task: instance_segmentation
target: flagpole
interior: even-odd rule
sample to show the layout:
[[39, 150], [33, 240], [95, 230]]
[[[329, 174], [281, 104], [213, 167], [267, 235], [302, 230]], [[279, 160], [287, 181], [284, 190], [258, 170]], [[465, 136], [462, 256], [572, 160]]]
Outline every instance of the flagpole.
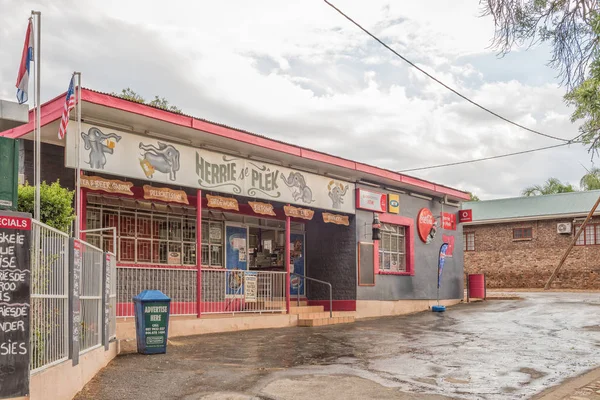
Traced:
[[76, 143], [76, 205], [77, 203], [76, 217], [75, 238], [80, 239], [81, 215], [83, 208], [81, 202], [81, 184], [80, 177], [81, 173], [80, 164], [80, 141], [82, 129], [81, 124], [81, 113], [82, 101], [81, 97], [82, 89], [81, 72], [73, 72], [77, 77], [77, 104], [76, 102], [77, 110], [77, 122]]
[[36, 32], [35, 53], [35, 101], [36, 108], [35, 111], [35, 133], [34, 137], [35, 151], [34, 178], [35, 176], [35, 207], [34, 218], [41, 222], [41, 199], [40, 195], [41, 177], [41, 110], [40, 91], [41, 51], [41, 12], [37, 11], [32, 11], [32, 15], [37, 17], [37, 22], [35, 25]]

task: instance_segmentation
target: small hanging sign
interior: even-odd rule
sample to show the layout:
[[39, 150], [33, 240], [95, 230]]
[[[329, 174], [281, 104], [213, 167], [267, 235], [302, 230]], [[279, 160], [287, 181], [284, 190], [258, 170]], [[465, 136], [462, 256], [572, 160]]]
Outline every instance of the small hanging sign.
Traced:
[[153, 187], [149, 185], [143, 185], [144, 194], [144, 198], [151, 200], [159, 200], [167, 202], [172, 202], [184, 204], [188, 205], [189, 203], [186, 193], [182, 190], [176, 190], [168, 188], [163, 188]]
[[97, 176], [86, 176], [84, 175], [80, 177], [80, 183], [81, 187], [86, 188], [92, 190], [96, 190], [103, 191], [109, 193], [114, 193], [128, 195], [134, 195], [130, 188], [133, 187], [133, 183], [119, 180], [111, 180], [107, 179]]
[[227, 210], [234, 210], [239, 211], [239, 207], [237, 199], [218, 196], [207, 195], [206, 195], [208, 202], [208, 207], [219, 208]]
[[326, 223], [331, 223], [335, 224], [348, 226], [350, 225], [349, 221], [349, 217], [344, 215], [330, 214], [332, 213], [322, 212], [323, 220]]
[[291, 217], [304, 219], [308, 220], [312, 220], [312, 219], [314, 215], [314, 211], [309, 209], [300, 208], [287, 205], [285, 206], [284, 207], [284, 211], [285, 215]]
[[255, 213], [263, 215], [277, 216], [276, 215], [272, 204], [260, 202], [254, 202], [250, 201], [252, 202], [248, 202], [254, 212]]

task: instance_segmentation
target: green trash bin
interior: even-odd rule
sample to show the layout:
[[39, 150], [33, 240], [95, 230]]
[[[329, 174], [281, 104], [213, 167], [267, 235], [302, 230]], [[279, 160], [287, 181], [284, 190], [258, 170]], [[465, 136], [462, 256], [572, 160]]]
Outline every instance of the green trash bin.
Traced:
[[145, 290], [133, 298], [135, 309], [135, 320], [137, 345], [138, 353], [143, 354], [159, 354], [166, 353], [167, 342], [168, 338], [168, 328], [171, 299], [159, 290]]

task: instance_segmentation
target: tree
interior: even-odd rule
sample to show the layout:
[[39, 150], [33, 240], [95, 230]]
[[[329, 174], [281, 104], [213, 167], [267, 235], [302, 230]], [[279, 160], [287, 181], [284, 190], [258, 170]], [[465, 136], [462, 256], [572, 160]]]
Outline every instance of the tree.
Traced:
[[147, 104], [158, 108], [177, 113], [182, 113], [182, 110], [175, 106], [170, 104], [168, 100], [163, 97], [155, 96], [154, 100], [148, 102], [140, 95], [128, 87], [128, 88], [122, 90], [120, 94], [114, 93], [113, 91], [112, 95], [128, 100], [143, 104]]
[[555, 178], [550, 178], [542, 185], [536, 185], [526, 188], [522, 191], [522, 195], [527, 196], [545, 195], [561, 193], [575, 192], [577, 190], [570, 184], [564, 184], [559, 180]]
[[475, 195], [471, 192], [466, 192], [469, 194], [470, 198], [469, 202], [470, 201], [480, 201], [479, 197], [476, 195]]
[[[60, 186], [58, 181], [49, 185], [44, 181], [40, 187], [40, 212], [41, 222], [64, 232], [69, 232], [73, 221], [75, 219], [74, 210], [72, 206], [73, 202], [74, 192]], [[34, 214], [35, 190], [35, 186], [30, 186], [26, 181], [25, 185], [19, 185], [18, 192], [18, 211]]]
[[580, 128], [581, 140], [594, 155], [600, 148], [600, 8], [598, 0], [479, 0], [483, 7], [483, 14], [493, 16], [495, 26], [495, 33], [492, 45], [503, 55], [511, 51], [513, 47], [525, 44], [532, 45], [544, 42], [549, 43], [552, 49], [552, 55], [549, 61], [551, 67], [559, 70], [559, 74], [568, 91], [565, 97], [566, 103], [576, 108], [571, 117], [573, 122], [582, 119], [583, 123]]
[[133, 101], [135, 102], [144, 104], [145, 100], [142, 96], [138, 94], [128, 87], [128, 88], [122, 90], [120, 94], [112, 93], [113, 96], [117, 96], [127, 100]]
[[600, 168], [595, 167], [590, 170], [581, 178], [580, 183], [581, 190], [600, 190]]
[[155, 96], [155, 99], [148, 103], [149, 105], [173, 112], [178, 113], [182, 113], [181, 109], [173, 105], [170, 105], [169, 103], [164, 97], [160, 98], [159, 96]]
[[542, 42], [550, 43], [553, 52], [549, 63], [551, 67], [559, 70], [564, 83], [570, 88], [579, 85], [585, 78], [588, 66], [597, 56], [599, 42], [597, 30], [598, 16], [598, 0], [479, 0], [483, 7], [483, 15], [492, 15], [495, 26], [495, 34], [493, 40], [493, 46], [503, 55], [511, 51], [514, 47], [526, 44], [530, 46]]
[[565, 95], [565, 99], [568, 104], [575, 107], [575, 110], [571, 116], [571, 121], [584, 120], [579, 129], [581, 135], [581, 139], [584, 144], [589, 145], [589, 150], [597, 153], [600, 146], [600, 60], [595, 60], [590, 69], [590, 77], [584, 81], [570, 92]]

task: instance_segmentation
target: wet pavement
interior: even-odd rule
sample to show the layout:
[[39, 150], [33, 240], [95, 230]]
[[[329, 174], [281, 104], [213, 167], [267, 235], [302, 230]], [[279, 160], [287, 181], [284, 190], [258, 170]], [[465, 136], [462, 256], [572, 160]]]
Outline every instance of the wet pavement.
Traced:
[[351, 324], [312, 328], [294, 328], [215, 334], [173, 339], [166, 355], [148, 356], [133, 354], [118, 357], [83, 389], [76, 399], [282, 399], [315, 399], [328, 398], [353, 399], [437, 399], [448, 398], [487, 399], [513, 399], [528, 398], [545, 389], [600, 365], [600, 293], [520, 293], [524, 300], [493, 301], [458, 305], [441, 314], [426, 312], [414, 315], [367, 320]]

